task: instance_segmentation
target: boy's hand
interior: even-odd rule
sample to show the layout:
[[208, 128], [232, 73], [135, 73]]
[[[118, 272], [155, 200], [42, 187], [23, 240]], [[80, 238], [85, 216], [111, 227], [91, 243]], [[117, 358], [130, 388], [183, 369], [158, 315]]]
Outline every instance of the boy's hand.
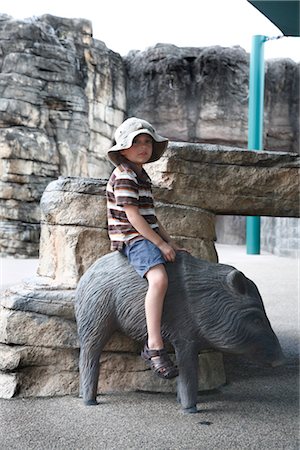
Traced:
[[167, 262], [174, 262], [176, 257], [176, 252], [174, 248], [171, 245], [164, 241], [162, 241], [162, 243], [158, 245], [158, 247], [162, 253]]
[[124, 207], [127, 217], [129, 221], [138, 232], [146, 239], [147, 239], [156, 245], [161, 251], [166, 261], [170, 262], [174, 262], [176, 257], [176, 251], [184, 251], [189, 252], [187, 249], [180, 247], [174, 242], [170, 238], [170, 237], [166, 232], [161, 226], [159, 233], [153, 230], [143, 217], [140, 214], [137, 206], [133, 205], [125, 205]]

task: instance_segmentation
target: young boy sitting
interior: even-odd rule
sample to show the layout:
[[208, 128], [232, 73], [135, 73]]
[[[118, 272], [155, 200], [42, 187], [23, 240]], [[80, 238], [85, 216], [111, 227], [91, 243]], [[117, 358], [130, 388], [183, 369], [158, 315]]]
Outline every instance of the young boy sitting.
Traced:
[[158, 160], [168, 146], [168, 139], [159, 135], [148, 121], [133, 117], [124, 121], [116, 131], [115, 136], [116, 144], [108, 150], [107, 156], [116, 167], [111, 175], [107, 185], [108, 232], [111, 242], [111, 250], [118, 250], [124, 254], [140, 276], [146, 278], [148, 282], [148, 288], [145, 300], [145, 310], [148, 338], [141, 355], [159, 377], [169, 379], [178, 376], [178, 370], [169, 357], [165, 349], [161, 333], [161, 320], [164, 300], [168, 285], [168, 279], [165, 267], [165, 262], [174, 262], [177, 250], [185, 250], [178, 247], [172, 240], [155, 215], [154, 204], [151, 186], [151, 180], [143, 168], [144, 164]]

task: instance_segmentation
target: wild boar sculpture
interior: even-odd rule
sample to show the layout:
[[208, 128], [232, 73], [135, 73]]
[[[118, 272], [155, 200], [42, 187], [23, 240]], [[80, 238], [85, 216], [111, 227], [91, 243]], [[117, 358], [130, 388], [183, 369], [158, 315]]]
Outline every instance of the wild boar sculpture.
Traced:
[[[218, 263], [212, 263], [192, 256], [185, 252], [179, 252], [174, 263], [166, 263], [169, 280], [169, 285], [165, 301], [162, 322], [163, 339], [174, 347], [179, 372], [177, 391], [178, 398], [185, 412], [196, 412], [198, 384], [198, 354], [201, 349], [212, 348], [235, 354], [243, 354], [259, 363], [275, 366], [282, 363], [283, 355], [279, 342], [268, 320], [260, 294], [255, 284], [242, 273], [231, 266]], [[144, 308], [144, 301], [147, 288], [147, 281], [140, 278], [129, 264], [126, 257], [117, 251], [101, 257], [93, 264], [80, 279], [76, 292], [75, 309], [80, 345], [80, 378], [81, 394], [86, 405], [97, 404], [96, 400], [101, 352], [113, 333], [118, 329], [143, 344], [146, 340], [147, 336]]]

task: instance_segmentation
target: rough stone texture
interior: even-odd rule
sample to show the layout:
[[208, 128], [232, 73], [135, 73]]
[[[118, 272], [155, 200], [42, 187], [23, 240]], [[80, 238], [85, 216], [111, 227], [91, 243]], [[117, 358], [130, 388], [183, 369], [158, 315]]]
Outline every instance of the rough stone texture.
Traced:
[[159, 127], [161, 132], [174, 140], [193, 142], [228, 143], [241, 146], [245, 141], [247, 122], [248, 56], [245, 51], [240, 48], [224, 48], [220, 47], [196, 48], [179, 48], [173, 45], [159, 44], [144, 51], [134, 51], [129, 53], [125, 59], [128, 81], [127, 86], [128, 114], [147, 118], [151, 122]]
[[198, 207], [219, 214], [260, 215], [270, 216], [299, 217], [299, 173], [300, 159], [298, 154], [261, 151], [251, 151], [235, 148], [204, 144], [172, 143], [161, 159], [150, 166], [148, 171], [155, 185], [160, 188], [160, 199], [165, 202], [176, 204], [177, 203]]
[[[108, 49], [103, 42], [93, 39], [91, 22], [81, 19], [66, 19], [47, 15], [22, 21], [13, 19], [6, 15], [0, 15], [0, 156], [2, 160], [0, 207], [0, 251], [2, 255], [13, 255], [21, 257], [37, 256], [39, 237], [39, 201], [45, 186], [59, 175], [70, 176], [106, 177], [112, 168], [103, 156], [103, 152], [110, 146], [115, 128], [121, 123], [125, 115], [139, 115], [153, 122], [163, 134], [174, 140], [217, 143], [245, 147], [247, 142], [247, 122], [249, 55], [239, 47], [226, 48], [219, 46], [203, 48], [179, 48], [173, 45], [159, 44], [142, 52], [133, 50], [125, 59]], [[266, 65], [265, 126], [265, 148], [286, 151], [299, 151], [299, 66], [291, 60], [268, 61]]]
[[[26, 285], [12, 289], [3, 294], [0, 303], [0, 398], [11, 398], [16, 395], [24, 397], [33, 396], [78, 395], [79, 387], [78, 359], [79, 355], [78, 342], [73, 303], [74, 297], [74, 290], [54, 290], [45, 286], [39, 288], [35, 281]], [[115, 333], [106, 346], [101, 361], [101, 371], [99, 381], [100, 392], [144, 390], [158, 392], [175, 392], [176, 388], [175, 382], [165, 382], [154, 376], [152, 372], [146, 368], [139, 355], [141, 345], [120, 333]], [[199, 354], [199, 365], [201, 369], [199, 376], [199, 390], [213, 389], [223, 385], [226, 381], [221, 353], [210, 351]]]
[[[1, 170], [0, 221], [0, 252], [5, 255], [32, 256], [37, 255], [40, 217], [39, 201], [47, 184], [58, 176], [107, 177], [112, 167], [103, 157], [103, 151], [110, 146], [114, 130], [122, 121], [126, 113], [143, 116], [171, 139], [219, 143], [246, 146], [247, 124], [248, 55], [240, 48], [225, 49], [221, 47], [186, 49], [159, 45], [144, 52], [133, 52], [124, 61], [101, 42], [93, 39], [90, 21], [65, 19], [47, 16], [18, 22], [6, 16], [0, 17], [0, 144]], [[95, 259], [108, 251], [103, 180], [61, 178], [49, 185], [42, 199], [43, 216], [39, 276], [28, 285], [16, 287], [1, 299], [0, 322], [0, 397], [10, 398], [14, 395], [57, 395], [78, 393], [78, 344], [73, 312], [73, 290], [79, 277]], [[179, 145], [173, 144], [165, 167], [153, 165], [153, 174], [162, 186], [156, 188], [159, 215], [176, 239], [199, 256], [211, 260], [217, 259], [214, 247], [214, 212], [230, 214], [255, 212], [264, 205], [270, 213], [292, 216], [299, 214], [295, 204], [295, 155], [255, 155], [208, 146], [191, 147], [188, 156], [178, 153]], [[298, 67], [289, 60], [267, 64], [265, 148], [297, 150], [299, 105], [298, 82]], [[118, 335], [108, 345], [101, 381], [104, 390], [131, 389], [163, 390], [161, 381], [153, 378], [152, 373], [141, 368], [138, 344]], [[208, 353], [200, 356], [203, 368], [201, 386], [207, 390], [225, 383], [221, 354]], [[245, 186], [255, 173], [255, 181], [262, 184], [263, 196], [256, 185]], [[126, 75], [128, 104], [127, 110], [125, 88]], [[189, 196], [181, 188], [189, 186]], [[124, 368], [118, 371], [116, 364]]]
[[[57, 352], [53, 350], [55, 359], [46, 365], [46, 361], [42, 360], [26, 367], [19, 366], [17, 373], [7, 372], [0, 372], [0, 398], [12, 398], [18, 391], [18, 396], [25, 397], [68, 395], [79, 395], [78, 352], [71, 360], [71, 368], [65, 363], [67, 354], [63, 352], [58, 357]], [[101, 362], [101, 372], [99, 378], [99, 393], [139, 391], [172, 393], [176, 393], [176, 381], [166, 381], [158, 379], [151, 371], [146, 369], [144, 364], [139, 355], [132, 354], [110, 354], [104, 353]], [[199, 355], [199, 366], [202, 370], [199, 374], [199, 391], [210, 390], [222, 386], [226, 381], [223, 365], [222, 354], [214, 352], [204, 352]]]
[[241, 245], [245, 243], [246, 233], [246, 218], [243, 216], [216, 216], [216, 239], [217, 243], [226, 244]]
[[87, 268], [99, 257], [109, 252], [110, 245], [107, 232], [107, 220], [105, 191], [106, 181], [98, 179], [70, 178], [61, 178], [49, 184], [41, 199], [41, 226], [40, 259], [38, 271], [39, 276], [51, 278], [61, 285], [75, 288], [78, 280]]
[[111, 166], [103, 155], [103, 151], [111, 144], [114, 131], [123, 120], [126, 109], [125, 83], [123, 62], [120, 56], [107, 48], [104, 43], [93, 39], [91, 23], [86, 20], [66, 19], [45, 15], [41, 17], [20, 21], [4, 16], [0, 17], [0, 154], [1, 161], [0, 230], [0, 250], [3, 255], [34, 256], [38, 255], [40, 214], [39, 203], [42, 193], [49, 182], [61, 175], [86, 176], [104, 176], [110, 174]]
[[[177, 141], [204, 142], [243, 147], [247, 147], [248, 111], [249, 56], [241, 47], [226, 48], [219, 46], [196, 48], [179, 48], [173, 45], [158, 44], [143, 51], [131, 51], [125, 58], [127, 73], [127, 89], [128, 115], [144, 117], [159, 128], [162, 133]], [[299, 65], [289, 59], [266, 61], [264, 146], [268, 150], [274, 150], [299, 152]]]
[[76, 323], [56, 317], [21, 311], [15, 311], [4, 308], [0, 310], [0, 315], [1, 319], [0, 323], [1, 327], [0, 338], [0, 342], [8, 344], [21, 345], [28, 345], [35, 346], [38, 342], [40, 346], [59, 348], [63, 346], [67, 348], [77, 345], [77, 334]]
[[271, 253], [273, 253], [279, 256], [287, 256], [297, 258], [300, 256], [300, 219], [296, 218], [291, 218], [271, 217], [273, 218], [261, 217], [261, 245], [263, 249]]
[[[109, 355], [104, 353], [102, 359], [101, 367], [102, 373], [100, 373], [99, 382], [100, 392], [113, 392], [121, 388], [124, 391], [133, 391], [164, 392], [176, 392], [176, 380], [165, 381], [156, 377], [149, 369], [145, 369], [145, 366], [139, 355]], [[208, 351], [199, 353], [199, 391], [211, 390], [226, 383], [226, 377], [224, 371], [222, 370], [223, 362], [222, 354], [214, 351]]]
[[270, 150], [296, 152], [300, 153], [299, 138], [299, 79], [300, 65], [289, 59], [274, 59], [266, 62], [265, 80], [264, 125], [264, 148]]
[[[42, 231], [40, 264], [37, 278], [28, 281], [27, 285], [13, 288], [1, 299], [0, 322], [1, 363], [0, 392], [6, 397], [16, 395], [58, 395], [76, 393], [78, 389], [78, 340], [73, 308], [74, 292], [79, 277], [97, 258], [108, 251], [109, 243], [107, 236], [105, 190], [106, 180], [72, 177], [61, 177], [48, 185], [41, 200], [42, 218]], [[299, 163], [297, 155], [262, 152], [247, 152], [243, 150], [197, 144], [184, 144], [172, 143], [163, 158], [146, 168], [153, 178], [158, 216], [173, 236], [190, 249], [194, 255], [213, 261], [217, 260], [215, 249], [214, 208], [222, 208], [222, 212], [233, 213], [232, 208], [240, 208], [246, 214], [255, 214], [263, 208], [271, 214], [299, 215], [296, 176]], [[174, 389], [170, 383], [167, 387], [141, 366], [136, 343], [119, 336], [107, 347], [100, 382], [103, 391], [143, 389], [157, 391]], [[207, 388], [216, 387], [224, 382], [223, 364], [218, 354], [209, 353], [201, 363], [203, 368], [200, 383]], [[219, 170], [223, 178], [216, 184], [224, 186], [221, 193], [211, 187], [211, 180], [217, 178]], [[256, 187], [249, 184], [249, 172], [262, 180], [261, 184]], [[257, 195], [253, 203], [253, 191], [255, 187]]]
[[[200, 48], [179, 48], [173, 45], [158, 44], [144, 51], [131, 51], [125, 59], [128, 80], [127, 87], [128, 114], [144, 117], [158, 127], [161, 132], [175, 141], [204, 142], [243, 147], [247, 148], [248, 118], [249, 55], [240, 47], [226, 48], [219, 46]], [[289, 59], [278, 59], [265, 61], [264, 144], [264, 149], [269, 150], [299, 152], [299, 73], [300, 65]], [[217, 223], [218, 242], [233, 243], [245, 243], [245, 229], [243, 217], [218, 216]], [[294, 256], [296, 249], [300, 246], [299, 239], [295, 245], [294, 222], [286, 220], [286, 234], [290, 236], [290, 242], [279, 241], [280, 230], [276, 231], [274, 227], [270, 226], [277, 236], [276, 251], [286, 254], [288, 247], [290, 256]], [[272, 251], [272, 246], [264, 244], [269, 238], [262, 227], [262, 246], [265, 250]]]
[[[38, 272], [41, 277], [47, 277], [52, 286], [57, 285], [61, 288], [75, 288], [80, 277], [91, 264], [99, 257], [109, 252], [110, 244], [107, 232], [107, 219], [105, 189], [107, 181], [102, 179], [60, 177], [59, 179], [50, 183], [43, 194], [41, 201], [41, 209], [42, 213], [40, 258]], [[213, 261], [218, 261], [214, 245], [215, 235], [214, 223], [215, 215], [200, 208], [159, 202], [160, 194], [160, 189], [156, 191], [157, 205], [157, 215], [169, 232], [179, 243], [192, 251], [194, 255]]]
[[8, 399], [12, 398], [15, 394], [17, 390], [18, 381], [18, 377], [17, 374], [13, 373], [6, 373], [0, 372], [0, 398]]

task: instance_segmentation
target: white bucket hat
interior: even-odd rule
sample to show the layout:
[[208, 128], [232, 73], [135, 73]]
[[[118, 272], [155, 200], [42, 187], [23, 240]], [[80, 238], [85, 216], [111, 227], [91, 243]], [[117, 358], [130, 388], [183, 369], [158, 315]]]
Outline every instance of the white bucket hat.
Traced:
[[116, 144], [107, 151], [107, 156], [116, 167], [119, 163], [120, 165], [119, 151], [127, 149], [131, 147], [134, 139], [137, 135], [142, 134], [146, 134], [150, 135], [153, 139], [153, 148], [152, 155], [148, 162], [148, 163], [156, 161], [160, 158], [167, 147], [168, 143], [168, 139], [157, 134], [155, 130], [150, 123], [144, 120], [135, 117], [131, 117], [124, 121], [117, 129], [115, 133], [115, 138]]

